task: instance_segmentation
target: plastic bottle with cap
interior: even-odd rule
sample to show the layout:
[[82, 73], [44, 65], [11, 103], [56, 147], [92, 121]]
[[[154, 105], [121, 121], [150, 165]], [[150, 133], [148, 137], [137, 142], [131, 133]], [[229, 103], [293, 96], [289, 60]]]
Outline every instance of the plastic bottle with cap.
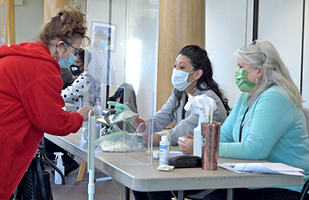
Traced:
[[[61, 152], [55, 152], [54, 154], [56, 155], [57, 163], [56, 167], [64, 174], [65, 169], [64, 168], [62, 160], [62, 157], [63, 153]], [[62, 184], [62, 178], [60, 174], [56, 171], [55, 172], [55, 184]]]
[[[93, 109], [95, 114], [96, 119], [100, 118], [101, 116], [102, 118], [102, 112], [103, 114], [102, 107], [100, 106], [101, 102], [100, 104], [100, 99], [98, 98], [96, 98], [95, 105]], [[96, 121], [95, 126], [95, 139], [101, 138], [100, 137], [101, 127], [100, 123]]]
[[160, 149], [159, 164], [162, 165], [168, 165], [169, 155], [169, 145], [168, 136], [164, 135], [166, 136], [161, 136], [161, 140], [159, 146], [160, 146], [159, 151]]
[[95, 105], [93, 109], [95, 113], [95, 114], [98, 118], [101, 114], [102, 116], [102, 107], [100, 105], [100, 99], [98, 98], [96, 98]]

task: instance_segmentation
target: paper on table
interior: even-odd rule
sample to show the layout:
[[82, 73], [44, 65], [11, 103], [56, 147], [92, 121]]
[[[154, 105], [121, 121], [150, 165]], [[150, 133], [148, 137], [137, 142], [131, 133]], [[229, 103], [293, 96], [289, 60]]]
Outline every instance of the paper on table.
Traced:
[[[174, 157], [183, 155], [183, 152], [179, 151], [169, 151], [169, 158], [173, 158]], [[155, 158], [159, 158], [160, 152], [161, 151], [153, 151], [153, 157]]]
[[282, 174], [293, 175], [303, 176], [305, 175], [301, 172], [304, 172], [304, 170], [297, 168], [281, 163], [221, 163], [223, 164], [218, 164], [218, 166], [231, 171], [238, 173], [278, 173]]

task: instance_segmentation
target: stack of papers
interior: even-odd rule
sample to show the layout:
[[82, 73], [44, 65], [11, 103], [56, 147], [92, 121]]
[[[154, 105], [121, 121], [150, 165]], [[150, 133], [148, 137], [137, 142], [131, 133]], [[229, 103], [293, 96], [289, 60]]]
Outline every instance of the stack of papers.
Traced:
[[218, 164], [218, 166], [231, 171], [238, 173], [276, 173], [290, 175], [304, 176], [303, 171], [304, 173], [304, 169], [297, 168], [281, 163], [221, 163], [223, 164]]

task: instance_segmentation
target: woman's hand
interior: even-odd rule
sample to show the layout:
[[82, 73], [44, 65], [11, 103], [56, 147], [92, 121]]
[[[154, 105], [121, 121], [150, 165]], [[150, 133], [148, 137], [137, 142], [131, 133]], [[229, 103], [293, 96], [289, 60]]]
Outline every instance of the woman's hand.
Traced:
[[88, 119], [88, 115], [89, 111], [93, 109], [93, 107], [89, 106], [84, 106], [76, 112], [80, 113], [79, 114], [83, 116], [83, 121], [87, 121]]
[[178, 144], [183, 153], [188, 154], [193, 154], [193, 136], [189, 134], [186, 134], [188, 135], [182, 137], [183, 139], [183, 143], [182, 141], [178, 141]]

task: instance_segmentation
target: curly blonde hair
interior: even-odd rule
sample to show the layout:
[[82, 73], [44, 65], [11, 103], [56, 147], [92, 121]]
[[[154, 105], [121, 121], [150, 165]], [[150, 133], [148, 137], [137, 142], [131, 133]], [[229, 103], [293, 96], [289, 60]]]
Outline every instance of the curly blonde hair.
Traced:
[[86, 14], [83, 13], [80, 9], [80, 7], [75, 7], [67, 6], [63, 9], [58, 10], [57, 15], [55, 16], [45, 24], [41, 28], [39, 35], [39, 40], [47, 45], [52, 45], [56, 40], [60, 40], [72, 44], [78, 38], [86, 39], [86, 43], [90, 43], [90, 39], [85, 35], [87, 30]]

